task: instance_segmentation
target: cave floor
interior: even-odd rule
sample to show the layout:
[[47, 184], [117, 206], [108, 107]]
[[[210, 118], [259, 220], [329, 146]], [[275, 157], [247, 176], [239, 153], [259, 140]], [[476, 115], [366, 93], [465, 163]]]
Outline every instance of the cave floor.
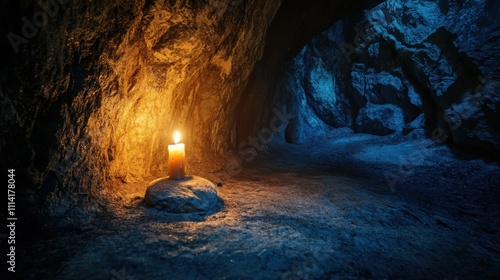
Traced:
[[[479, 159], [457, 159], [447, 146], [434, 144], [431, 140], [409, 140], [402, 136], [373, 136], [338, 130], [305, 144], [280, 144], [245, 166], [240, 174], [231, 177], [215, 170], [206, 176], [224, 183], [217, 191], [225, 203], [222, 211], [209, 216], [168, 214], [146, 207], [139, 196], [144, 194], [146, 184], [130, 185], [127, 201], [87, 229], [54, 233], [39, 243], [32, 252], [33, 262], [32, 279], [317, 279], [491, 279], [500, 277], [499, 198], [500, 164]], [[401, 178], [391, 187], [384, 175], [388, 172]]]

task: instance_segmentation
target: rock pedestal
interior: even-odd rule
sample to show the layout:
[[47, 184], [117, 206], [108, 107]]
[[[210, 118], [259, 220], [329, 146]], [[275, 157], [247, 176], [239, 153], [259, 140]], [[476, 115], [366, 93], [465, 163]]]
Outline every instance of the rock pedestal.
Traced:
[[211, 182], [203, 178], [196, 176], [189, 176], [182, 180], [170, 180], [167, 178], [162, 178], [151, 182], [147, 188], [145, 196], [145, 201], [148, 206], [155, 207], [173, 213], [191, 213], [200, 212], [204, 213], [220, 211], [222, 204], [222, 200], [218, 197], [215, 185]]

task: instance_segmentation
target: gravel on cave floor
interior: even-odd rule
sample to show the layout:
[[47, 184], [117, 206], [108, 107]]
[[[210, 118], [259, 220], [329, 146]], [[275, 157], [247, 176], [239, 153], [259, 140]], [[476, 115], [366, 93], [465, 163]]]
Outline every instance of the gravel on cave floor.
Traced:
[[[500, 277], [500, 233], [499, 229], [500, 203], [500, 164], [475, 158], [458, 159], [448, 147], [434, 144], [431, 140], [410, 140], [403, 136], [376, 136], [351, 133], [345, 130], [336, 130], [318, 139], [300, 145], [280, 144], [265, 152], [261, 152], [257, 158], [244, 166], [240, 174], [232, 177], [216, 171], [206, 176], [223, 184], [218, 191], [225, 204], [222, 211], [208, 216], [168, 214], [148, 207], [135, 195], [111, 214], [105, 215], [86, 230], [55, 231], [43, 238], [24, 257], [32, 260], [30, 272], [20, 272], [24, 279], [325, 279], [492, 279]], [[138, 194], [143, 194], [147, 181], [132, 188]], [[388, 185], [387, 176], [397, 180], [393, 186]]]

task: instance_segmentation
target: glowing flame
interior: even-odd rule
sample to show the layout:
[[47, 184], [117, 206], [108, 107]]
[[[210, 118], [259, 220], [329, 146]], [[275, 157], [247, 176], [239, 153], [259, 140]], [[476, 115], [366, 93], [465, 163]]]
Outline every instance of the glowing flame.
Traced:
[[175, 144], [178, 144], [180, 140], [180, 136], [181, 136], [179, 131], [176, 131], [174, 134], [174, 140]]

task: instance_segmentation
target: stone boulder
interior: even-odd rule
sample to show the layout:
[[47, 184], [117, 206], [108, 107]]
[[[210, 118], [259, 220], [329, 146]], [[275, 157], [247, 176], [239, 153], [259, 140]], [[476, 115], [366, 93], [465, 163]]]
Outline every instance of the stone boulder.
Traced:
[[390, 104], [381, 105], [368, 103], [367, 106], [361, 109], [356, 120], [356, 130], [359, 132], [380, 135], [387, 135], [396, 132], [401, 132], [404, 125], [404, 117], [402, 109], [396, 105]]
[[167, 178], [158, 179], [150, 183], [147, 189], [145, 197], [145, 203], [149, 206], [156, 207], [171, 213], [194, 213], [196, 212], [211, 213], [221, 210], [222, 202], [218, 196], [216, 187], [213, 183], [203, 178], [196, 176], [190, 176], [183, 180], [170, 180]]
[[396, 105], [402, 109], [404, 113], [404, 118], [406, 123], [411, 122], [422, 113], [422, 103], [421, 98], [412, 85], [405, 77], [401, 68], [395, 68], [388, 71], [382, 71], [378, 72], [373, 68], [365, 69], [365, 64], [353, 64], [351, 75], [353, 90], [353, 100], [365, 100], [357, 103], [360, 108], [364, 107], [366, 102], [374, 104], [391, 104]]

